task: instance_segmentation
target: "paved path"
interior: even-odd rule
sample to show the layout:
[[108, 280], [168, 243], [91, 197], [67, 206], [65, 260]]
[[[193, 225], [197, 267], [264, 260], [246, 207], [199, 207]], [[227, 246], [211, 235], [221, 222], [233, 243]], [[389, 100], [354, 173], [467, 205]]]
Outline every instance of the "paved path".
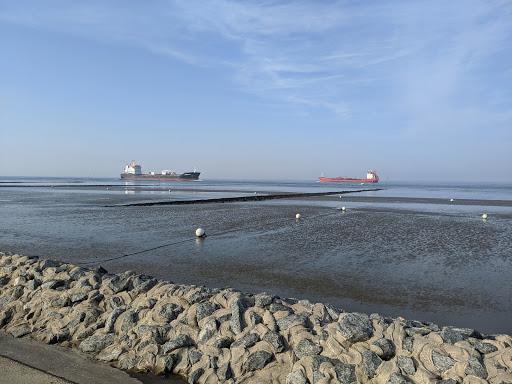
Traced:
[[10, 359], [2, 357], [0, 357], [0, 370], [1, 374], [0, 379], [0, 383], [5, 383], [20, 384], [24, 383], [39, 384], [69, 384], [70, 382], [25, 365]]
[[0, 333], [0, 383], [19, 384], [31, 383], [36, 384], [102, 384], [106, 383], [113, 384], [139, 384], [143, 382], [131, 377], [126, 373], [101, 363], [94, 361], [75, 351], [58, 346], [42, 344], [30, 339], [16, 339], [4, 333]]

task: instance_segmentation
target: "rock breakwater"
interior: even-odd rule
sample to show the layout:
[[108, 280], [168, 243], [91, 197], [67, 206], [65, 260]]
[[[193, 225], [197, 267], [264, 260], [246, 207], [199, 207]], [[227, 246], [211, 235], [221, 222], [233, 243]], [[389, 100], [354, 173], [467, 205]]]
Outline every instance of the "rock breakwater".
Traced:
[[492, 383], [512, 383], [512, 338], [507, 335], [483, 335], [472, 329], [438, 326], [432, 323], [388, 318], [375, 314], [347, 313], [325, 304], [293, 299], [283, 299], [266, 294], [246, 294], [230, 289], [213, 289], [175, 284], [131, 272], [112, 274], [101, 268], [92, 270], [69, 264], [17, 255], [0, 253], [0, 328], [15, 337], [29, 336], [46, 343], [55, 343], [75, 348], [124, 370], [149, 371], [159, 374], [173, 373], [184, 377], [191, 383], [283, 383], [292, 384], [321, 383]]

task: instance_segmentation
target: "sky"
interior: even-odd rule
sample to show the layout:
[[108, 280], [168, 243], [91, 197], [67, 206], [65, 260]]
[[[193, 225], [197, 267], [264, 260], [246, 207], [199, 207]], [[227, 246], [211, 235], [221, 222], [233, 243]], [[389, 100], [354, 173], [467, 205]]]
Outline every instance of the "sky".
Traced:
[[376, 169], [383, 180], [464, 181], [512, 181], [512, 0], [287, 1], [177, 0], [75, 0], [0, 0], [0, 175], [116, 177], [129, 160], [137, 160], [145, 171], [167, 169], [182, 171], [199, 169], [205, 179], [233, 178], [254, 179], [314, 179], [322, 173], [329, 176], [363, 176], [367, 169]]

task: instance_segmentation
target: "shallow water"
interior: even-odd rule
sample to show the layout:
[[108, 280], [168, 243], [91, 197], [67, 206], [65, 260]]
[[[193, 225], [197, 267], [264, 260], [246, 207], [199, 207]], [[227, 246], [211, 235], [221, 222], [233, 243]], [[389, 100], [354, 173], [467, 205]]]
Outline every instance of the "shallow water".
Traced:
[[[350, 187], [301, 183], [210, 182], [129, 186], [130, 191], [114, 180], [76, 180], [71, 187], [68, 179], [38, 180], [37, 183], [51, 183], [58, 187], [0, 187], [0, 249], [93, 265], [100, 264], [112, 271], [135, 270], [178, 282], [219, 287], [229, 286], [248, 291], [262, 291], [332, 303], [349, 310], [358, 310], [477, 328], [484, 332], [512, 332], [512, 283], [512, 190], [509, 186], [491, 185], [453, 186], [389, 185], [385, 191], [365, 193], [363, 201], [351, 201], [351, 196], [250, 203], [147, 207], [106, 207], [106, 205], [148, 200], [205, 198], [276, 191], [292, 191], [303, 192], [346, 189]], [[427, 197], [422, 203], [379, 201], [381, 197]], [[429, 198], [480, 200], [477, 205], [443, 203]], [[210, 236], [197, 242], [192, 234], [198, 226], [204, 227]], [[122, 255], [167, 244], [162, 248], [126, 257]], [[491, 217], [485, 222], [479, 216], [484, 209]], [[488, 200], [504, 200], [504, 205], [496, 206]], [[344, 214], [334, 208], [342, 205], [349, 209]], [[107, 187], [89, 187], [90, 184], [119, 185]], [[295, 212], [301, 212], [303, 219], [296, 222]]]

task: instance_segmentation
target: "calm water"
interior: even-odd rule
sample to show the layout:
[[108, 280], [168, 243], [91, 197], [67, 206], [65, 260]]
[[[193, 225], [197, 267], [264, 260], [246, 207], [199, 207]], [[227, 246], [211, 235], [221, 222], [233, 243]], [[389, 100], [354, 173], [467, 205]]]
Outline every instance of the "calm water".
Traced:
[[[220, 287], [229, 286], [248, 291], [260, 291], [333, 303], [346, 309], [389, 314], [477, 328], [485, 332], [512, 332], [512, 186], [496, 184], [439, 185], [382, 183], [383, 191], [309, 199], [296, 199], [267, 202], [179, 206], [135, 207], [115, 206], [122, 203], [157, 200], [200, 199], [215, 197], [248, 195], [287, 191], [305, 192], [359, 189], [360, 185], [330, 185], [308, 182], [207, 181], [185, 183], [125, 183], [115, 179], [54, 179], [0, 178], [0, 249], [58, 259], [92, 266], [100, 264], [112, 271], [133, 269], [178, 282]], [[198, 226], [204, 227], [209, 235], [204, 241], [196, 241], [192, 234]], [[163, 245], [163, 247], [129, 256], [124, 255]], [[490, 213], [487, 222], [480, 218], [481, 212]], [[304, 217], [298, 223], [294, 218], [297, 211]], [[348, 207], [344, 214], [334, 208]]]

